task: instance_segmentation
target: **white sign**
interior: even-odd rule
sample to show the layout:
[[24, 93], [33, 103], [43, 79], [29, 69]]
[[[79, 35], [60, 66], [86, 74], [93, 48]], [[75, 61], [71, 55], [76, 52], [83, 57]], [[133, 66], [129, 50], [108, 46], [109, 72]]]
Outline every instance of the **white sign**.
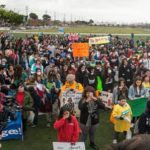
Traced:
[[103, 36], [101, 37], [97, 37], [89, 38], [89, 45], [98, 44], [105, 44], [110, 42], [109, 37], [110, 36]]
[[100, 95], [100, 99], [102, 100], [106, 107], [112, 109], [112, 104], [113, 94], [105, 91], [102, 91]]
[[79, 117], [80, 113], [80, 111], [78, 107], [78, 104], [82, 97], [82, 93], [79, 93], [70, 91], [68, 92], [64, 91], [63, 93], [62, 91], [62, 96], [60, 98], [60, 103], [61, 107], [65, 105], [66, 104], [70, 104], [71, 105], [76, 117]]
[[74, 144], [76, 145], [71, 145], [71, 143], [63, 142], [53, 142], [53, 150], [85, 150], [85, 146], [84, 142], [78, 142]]

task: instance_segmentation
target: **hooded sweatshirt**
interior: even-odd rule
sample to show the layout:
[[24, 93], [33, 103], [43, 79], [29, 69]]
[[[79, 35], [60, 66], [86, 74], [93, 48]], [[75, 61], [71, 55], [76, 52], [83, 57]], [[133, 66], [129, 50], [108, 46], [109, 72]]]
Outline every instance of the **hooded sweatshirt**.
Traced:
[[72, 142], [74, 143], [78, 141], [79, 137], [80, 130], [78, 122], [76, 118], [76, 117], [71, 115], [71, 122], [67, 122], [69, 121], [67, 119], [61, 118], [61, 119], [56, 121], [54, 124], [54, 128], [58, 130], [58, 141], [61, 142]]

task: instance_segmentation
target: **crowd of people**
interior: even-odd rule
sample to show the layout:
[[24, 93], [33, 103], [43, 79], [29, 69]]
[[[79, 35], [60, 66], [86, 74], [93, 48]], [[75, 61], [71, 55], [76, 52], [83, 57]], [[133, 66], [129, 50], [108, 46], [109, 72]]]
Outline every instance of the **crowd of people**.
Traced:
[[[135, 41], [133, 34], [131, 38], [123, 38], [116, 36], [109, 35], [110, 42], [108, 44], [100, 45], [94, 45], [90, 46], [89, 57], [83, 58], [80, 57], [74, 58], [72, 52], [72, 43], [77, 42], [87, 43], [90, 36], [79, 36], [78, 40], [71, 41], [68, 37], [68, 35], [45, 35], [41, 33], [38, 35], [29, 36], [27, 35], [23, 38], [18, 38], [8, 33], [1, 33], [0, 38], [0, 88], [1, 106], [6, 96], [14, 98], [16, 102], [22, 109], [23, 132], [26, 133], [26, 128], [29, 124], [33, 127], [38, 126], [38, 114], [41, 112], [45, 113], [46, 119], [45, 123], [48, 128], [52, 125], [52, 120], [54, 120], [54, 128], [58, 130], [58, 140], [62, 142], [70, 142], [73, 144], [78, 141], [81, 133], [81, 141], [85, 142], [88, 134], [90, 138], [90, 145], [93, 149], [97, 149], [94, 139], [96, 129], [99, 123], [99, 109], [105, 109], [105, 106], [99, 98], [101, 91], [105, 91], [113, 93], [113, 104], [116, 105], [112, 114], [116, 121], [114, 127], [115, 132], [114, 136], [115, 144], [118, 139], [118, 132], [125, 132], [129, 130], [130, 126], [130, 121], [132, 117], [132, 112], [129, 105], [126, 103], [126, 99], [133, 100], [143, 97], [150, 98], [150, 41], [139, 40]], [[60, 97], [63, 91], [70, 91], [84, 93], [78, 105], [80, 112], [80, 116], [75, 117], [73, 107], [70, 102], [61, 107]], [[126, 112], [122, 117], [122, 112], [126, 111]]]

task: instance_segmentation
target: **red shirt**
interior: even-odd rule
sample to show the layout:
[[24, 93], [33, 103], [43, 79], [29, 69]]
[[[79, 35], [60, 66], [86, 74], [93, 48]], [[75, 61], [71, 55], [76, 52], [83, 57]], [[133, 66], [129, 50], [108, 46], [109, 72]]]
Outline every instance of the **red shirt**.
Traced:
[[16, 97], [18, 105], [21, 106], [23, 106], [24, 100], [24, 92], [18, 92]]
[[75, 116], [71, 116], [71, 122], [68, 122], [68, 120], [63, 118], [59, 120], [57, 120], [54, 124], [54, 128], [58, 130], [58, 141], [61, 142], [72, 142], [74, 143], [78, 141], [79, 137], [80, 130], [78, 122]]

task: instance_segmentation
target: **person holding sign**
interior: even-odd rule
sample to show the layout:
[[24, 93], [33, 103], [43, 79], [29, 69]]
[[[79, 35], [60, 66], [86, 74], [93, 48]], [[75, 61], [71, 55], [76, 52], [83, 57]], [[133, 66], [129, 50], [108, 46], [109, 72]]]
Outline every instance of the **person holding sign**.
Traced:
[[67, 104], [63, 106], [60, 110], [59, 116], [57, 121], [54, 123], [54, 127], [57, 131], [58, 129], [58, 141], [61, 142], [72, 142], [70, 143], [74, 144], [78, 141], [80, 132], [80, 130], [79, 126], [78, 121], [75, 116], [74, 116], [69, 112], [71, 112], [71, 108]]
[[61, 92], [66, 91], [67, 92], [71, 91], [74, 92], [78, 92], [82, 93], [83, 91], [83, 87], [79, 82], [78, 84], [75, 80], [75, 75], [73, 74], [68, 74], [66, 78], [67, 81], [66, 81], [65, 85], [62, 86], [61, 91]]
[[130, 106], [126, 103], [126, 99], [122, 96], [121, 98], [121, 95], [117, 105], [115, 105], [113, 109], [112, 116], [114, 119], [114, 138], [113, 143], [117, 143], [118, 142], [119, 134], [120, 133], [124, 133], [126, 137], [127, 132], [130, 131], [131, 124], [132, 112]]
[[91, 86], [87, 86], [84, 91], [83, 96], [84, 97], [80, 100], [79, 105], [78, 105], [81, 112], [80, 115], [80, 126], [82, 131], [81, 140], [81, 141], [85, 142], [88, 134], [89, 134], [90, 140], [90, 147], [92, 147], [94, 149], [98, 149], [98, 148], [95, 144], [94, 138], [95, 136], [95, 132], [99, 122], [99, 110], [100, 108], [105, 109], [105, 105], [95, 96], [95, 89]]

